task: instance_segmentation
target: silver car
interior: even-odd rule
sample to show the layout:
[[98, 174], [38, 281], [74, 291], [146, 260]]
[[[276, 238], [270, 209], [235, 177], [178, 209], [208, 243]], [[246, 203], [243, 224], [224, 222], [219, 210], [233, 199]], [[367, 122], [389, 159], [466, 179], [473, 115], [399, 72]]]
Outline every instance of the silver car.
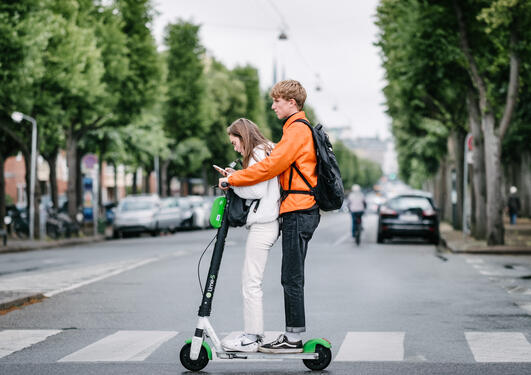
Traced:
[[157, 234], [156, 217], [160, 207], [160, 198], [156, 195], [133, 195], [122, 199], [116, 209], [113, 225], [113, 238], [121, 238], [126, 233], [141, 234], [139, 233], [147, 232], [154, 236]]
[[156, 215], [156, 227], [158, 231], [163, 231], [174, 232], [181, 227], [188, 227], [192, 225], [192, 217], [193, 213], [191, 204], [187, 199], [183, 198], [170, 197], [161, 199], [161, 206]]

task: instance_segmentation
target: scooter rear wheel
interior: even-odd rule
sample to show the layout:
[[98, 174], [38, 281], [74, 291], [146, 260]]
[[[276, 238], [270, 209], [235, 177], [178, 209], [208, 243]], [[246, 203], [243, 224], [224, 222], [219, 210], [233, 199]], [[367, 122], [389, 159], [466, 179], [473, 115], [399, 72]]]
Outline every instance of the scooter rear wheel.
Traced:
[[303, 360], [304, 365], [311, 370], [315, 371], [319, 371], [324, 369], [330, 364], [332, 357], [331, 350], [321, 345], [316, 345], [315, 352], [319, 354], [318, 358], [313, 360], [307, 359]]
[[191, 343], [186, 343], [182, 348], [180, 352], [180, 359], [181, 363], [184, 367], [190, 371], [199, 371], [203, 369], [208, 364], [209, 360], [208, 355], [206, 349], [202, 346], [197, 360], [190, 359]]

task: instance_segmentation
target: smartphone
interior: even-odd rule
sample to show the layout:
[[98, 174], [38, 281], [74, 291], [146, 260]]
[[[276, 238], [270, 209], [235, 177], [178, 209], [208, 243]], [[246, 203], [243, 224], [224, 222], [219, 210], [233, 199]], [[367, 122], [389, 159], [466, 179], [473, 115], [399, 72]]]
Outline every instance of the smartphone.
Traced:
[[224, 169], [216, 165], [213, 165], [213, 166], [218, 172], [224, 176], [226, 176], [227, 173], [226, 172]]

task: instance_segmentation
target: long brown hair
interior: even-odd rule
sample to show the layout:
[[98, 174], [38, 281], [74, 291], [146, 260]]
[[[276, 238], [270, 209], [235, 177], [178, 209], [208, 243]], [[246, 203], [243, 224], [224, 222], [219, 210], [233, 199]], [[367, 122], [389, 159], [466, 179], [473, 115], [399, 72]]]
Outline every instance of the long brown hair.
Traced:
[[256, 161], [256, 156], [253, 149], [257, 146], [262, 145], [266, 153], [269, 154], [272, 150], [271, 142], [262, 135], [257, 125], [250, 120], [245, 118], [240, 118], [232, 123], [227, 129], [228, 134], [239, 138], [242, 143], [243, 149], [243, 163], [242, 161], [243, 168], [247, 168], [252, 156]]

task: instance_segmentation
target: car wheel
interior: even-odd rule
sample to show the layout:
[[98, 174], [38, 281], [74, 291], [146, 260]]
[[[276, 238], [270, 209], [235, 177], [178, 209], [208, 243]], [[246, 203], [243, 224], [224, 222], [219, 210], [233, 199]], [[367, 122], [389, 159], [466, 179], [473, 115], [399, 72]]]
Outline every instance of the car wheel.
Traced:
[[432, 244], [437, 245], [438, 245], [440, 241], [440, 237], [439, 234], [434, 234], [436, 235], [431, 236], [430, 241]]
[[382, 244], [384, 241], [384, 239], [380, 226], [378, 226], [377, 235], [377, 242], [378, 244]]

